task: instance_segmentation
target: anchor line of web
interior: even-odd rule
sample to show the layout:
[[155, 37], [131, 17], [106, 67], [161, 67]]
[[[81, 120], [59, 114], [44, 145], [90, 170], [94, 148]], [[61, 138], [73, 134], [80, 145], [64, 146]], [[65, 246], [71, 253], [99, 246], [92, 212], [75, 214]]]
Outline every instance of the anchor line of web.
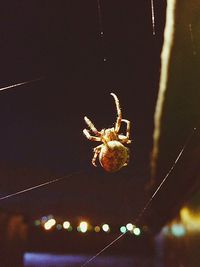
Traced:
[[18, 83], [3, 87], [0, 88], [0, 91], [2, 91], [15, 88], [16, 87], [22, 86], [28, 84], [43, 80], [44, 78], [45, 77], [40, 77], [38, 78], [37, 78], [30, 80]]
[[2, 201], [16, 196], [19, 195], [32, 191], [39, 188], [44, 187], [48, 185], [62, 181], [67, 179], [75, 175], [78, 175], [83, 173], [86, 171], [77, 171], [79, 172], [75, 172], [68, 174], [68, 175], [57, 178], [51, 180], [34, 186], [24, 189], [21, 190], [4, 196], [0, 197], [0, 201]]

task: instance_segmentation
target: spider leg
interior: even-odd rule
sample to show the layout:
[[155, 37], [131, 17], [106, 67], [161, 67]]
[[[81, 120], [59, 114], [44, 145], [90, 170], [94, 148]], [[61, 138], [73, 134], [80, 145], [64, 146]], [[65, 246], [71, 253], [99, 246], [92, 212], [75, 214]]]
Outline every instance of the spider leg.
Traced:
[[93, 133], [98, 136], [101, 136], [100, 132], [98, 132], [98, 131], [94, 125], [91, 121], [92, 120], [88, 119], [85, 115], [84, 119], [86, 123]]
[[115, 132], [118, 133], [121, 125], [122, 118], [122, 114], [118, 98], [117, 97], [114, 93], [111, 93], [111, 94], [113, 97], [115, 101], [117, 112], [117, 120], [115, 126]]
[[96, 167], [97, 167], [96, 162], [97, 157], [99, 154], [101, 150], [102, 145], [100, 145], [94, 148], [94, 155], [92, 160], [92, 164]]
[[90, 135], [89, 131], [86, 129], [85, 130], [84, 128], [83, 133], [86, 137], [88, 139], [92, 141], [101, 141], [101, 138], [99, 137], [97, 137]]
[[121, 120], [127, 124], [126, 135], [127, 139], [131, 138], [130, 137], [130, 121], [125, 119], [123, 119]]
[[130, 121], [125, 119], [123, 119], [121, 120], [127, 124], [126, 135], [119, 135], [119, 138], [122, 143], [127, 143], [127, 144], [131, 143], [131, 140], [129, 139], [130, 137]]

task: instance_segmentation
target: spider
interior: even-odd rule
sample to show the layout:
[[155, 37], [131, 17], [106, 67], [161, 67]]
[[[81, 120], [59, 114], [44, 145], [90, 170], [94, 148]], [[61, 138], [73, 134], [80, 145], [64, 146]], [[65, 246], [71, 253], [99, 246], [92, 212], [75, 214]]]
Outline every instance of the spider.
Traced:
[[[101, 131], [98, 131], [92, 122], [85, 115], [84, 119], [90, 130], [95, 136], [90, 134], [89, 130], [85, 129], [83, 130], [83, 134], [91, 141], [103, 142], [104, 143], [94, 148], [94, 155], [92, 160], [92, 164], [96, 167], [96, 160], [99, 155], [99, 161], [101, 165], [105, 170], [109, 172], [113, 172], [117, 171], [128, 164], [129, 160], [129, 149], [123, 144], [130, 144], [131, 140], [129, 139], [130, 135], [130, 121], [126, 120], [127, 119], [122, 119], [122, 113], [120, 107], [119, 101], [117, 97], [114, 93], [111, 93], [114, 99], [116, 105], [117, 113], [117, 119], [114, 127], [106, 129], [102, 129]], [[119, 131], [121, 126], [121, 122], [126, 122], [126, 135], [120, 134], [119, 135]]]

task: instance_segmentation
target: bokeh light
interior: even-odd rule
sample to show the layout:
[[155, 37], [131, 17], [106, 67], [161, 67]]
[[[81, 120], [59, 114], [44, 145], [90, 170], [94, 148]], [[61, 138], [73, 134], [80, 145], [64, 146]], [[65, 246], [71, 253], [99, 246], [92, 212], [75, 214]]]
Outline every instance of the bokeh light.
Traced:
[[127, 228], [125, 226], [121, 226], [120, 228], [120, 232], [124, 234], [125, 232], [126, 234]]
[[48, 219], [48, 217], [47, 216], [43, 216], [41, 219], [42, 224], [43, 223], [46, 223]]
[[110, 228], [108, 224], [103, 224], [102, 226], [102, 230], [105, 232], [109, 232], [110, 230]]
[[96, 233], [100, 232], [101, 228], [99, 226], [95, 226], [94, 229], [94, 230]]
[[41, 224], [40, 221], [41, 220], [35, 220], [34, 223], [35, 226], [39, 226]]
[[44, 228], [45, 230], [49, 230], [56, 224], [56, 220], [52, 218], [53, 219], [50, 219], [44, 223]]
[[79, 227], [77, 227], [81, 230], [79, 231], [83, 233], [87, 232], [88, 228], [88, 223], [86, 221], [82, 221], [79, 225]]
[[57, 224], [56, 226], [57, 230], [61, 230], [62, 229], [62, 225], [61, 224]]
[[126, 229], [129, 231], [133, 231], [134, 225], [132, 223], [128, 223], [126, 226]]
[[141, 232], [140, 228], [136, 227], [133, 229], [133, 231], [134, 235], [138, 236], [142, 233]]
[[70, 224], [70, 227], [66, 230], [70, 232], [74, 229], [73, 228]]
[[182, 224], [174, 223], [171, 227], [171, 232], [174, 236], [179, 237], [181, 237], [185, 235], [186, 234], [186, 230], [184, 226]]
[[64, 221], [63, 224], [63, 228], [65, 229], [69, 229], [70, 226], [70, 222], [68, 221]]
[[183, 207], [180, 212], [180, 216], [181, 222], [184, 226], [187, 231], [192, 233], [193, 232], [200, 232], [200, 212], [195, 212], [190, 209], [187, 207]]

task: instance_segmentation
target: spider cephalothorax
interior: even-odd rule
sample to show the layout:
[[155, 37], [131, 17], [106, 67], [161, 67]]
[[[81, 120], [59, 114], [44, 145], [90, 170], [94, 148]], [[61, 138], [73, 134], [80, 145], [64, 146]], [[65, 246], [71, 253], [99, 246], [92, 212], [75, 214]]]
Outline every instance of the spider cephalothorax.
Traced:
[[[104, 143], [94, 148], [94, 156], [92, 160], [92, 164], [96, 167], [96, 159], [99, 154], [99, 161], [101, 165], [106, 171], [113, 172], [117, 171], [124, 166], [128, 165], [129, 157], [129, 149], [123, 145], [131, 143], [130, 136], [130, 121], [126, 120], [127, 119], [122, 119], [122, 113], [120, 107], [119, 101], [117, 97], [114, 93], [111, 93], [115, 101], [117, 112], [117, 119], [114, 127], [106, 129], [103, 129], [100, 131], [97, 130], [92, 122], [85, 116], [84, 119], [86, 123], [95, 136], [92, 136], [89, 131], [90, 130], [84, 129], [83, 132], [84, 134], [89, 140], [94, 141], [102, 142]], [[126, 135], [120, 134], [119, 135], [119, 131], [121, 126], [121, 122], [125, 122], [127, 127], [126, 131]]]

